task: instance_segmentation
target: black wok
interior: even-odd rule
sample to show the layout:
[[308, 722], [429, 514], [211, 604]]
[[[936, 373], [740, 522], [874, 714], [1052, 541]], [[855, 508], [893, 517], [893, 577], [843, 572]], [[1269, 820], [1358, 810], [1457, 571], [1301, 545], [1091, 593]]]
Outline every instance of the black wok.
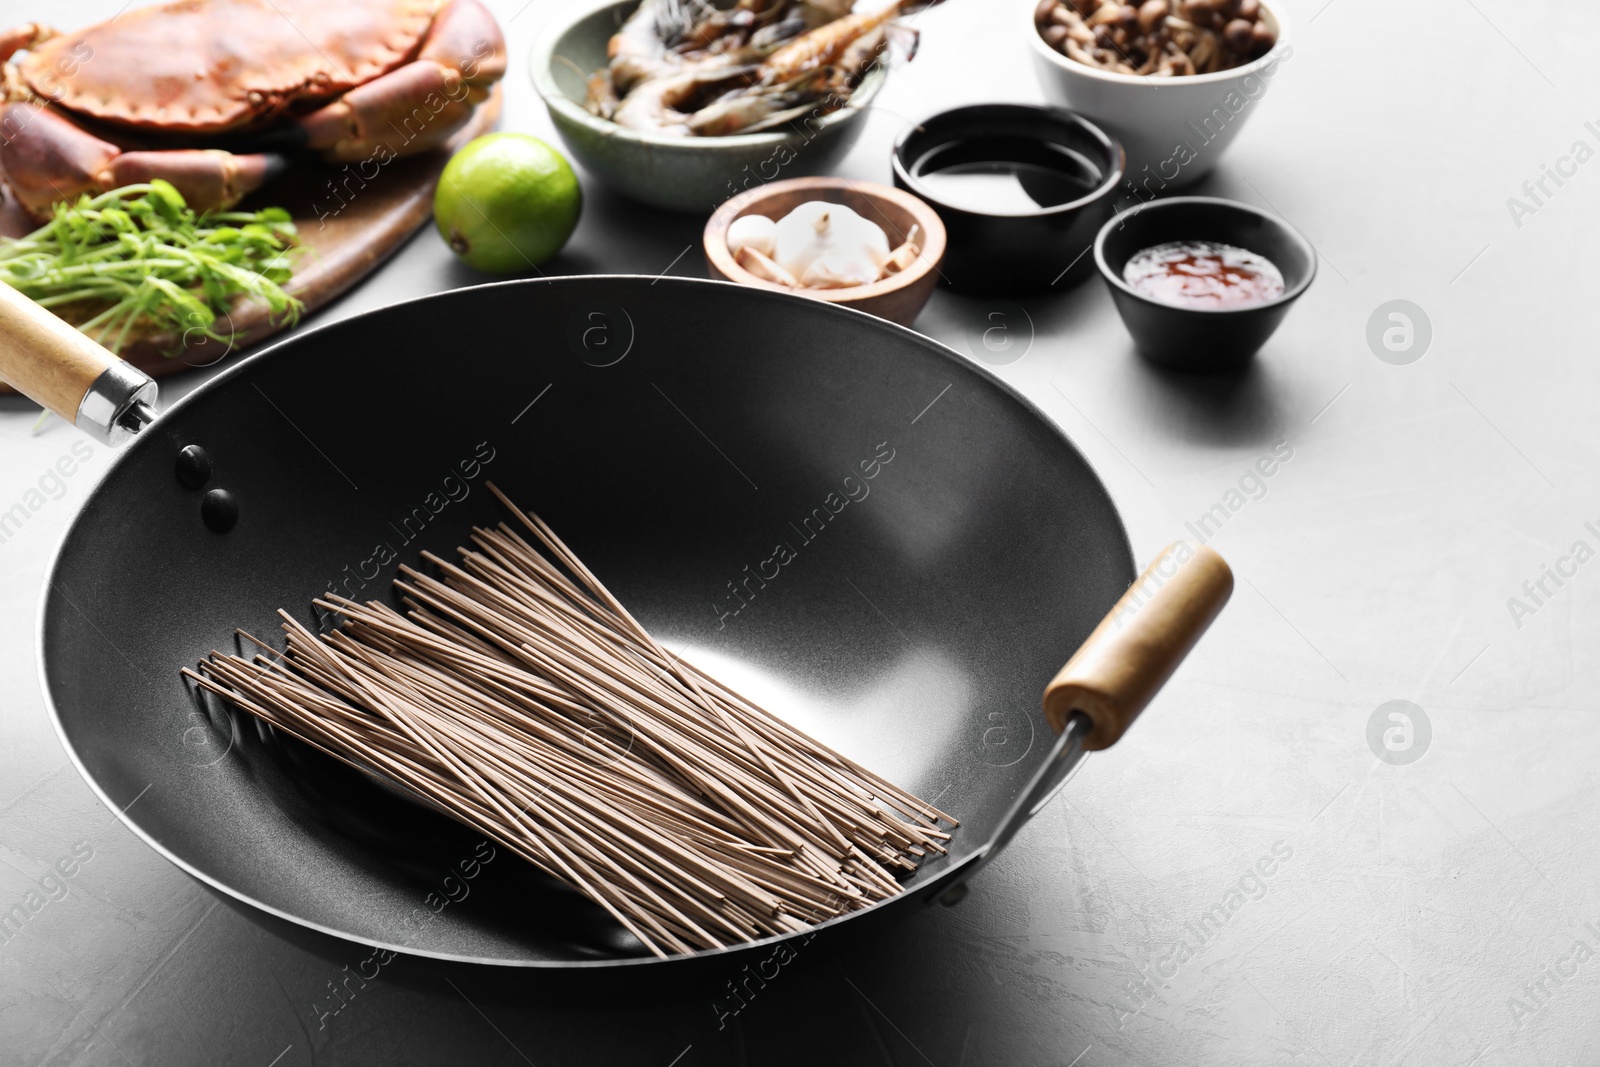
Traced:
[[278, 606], [313, 623], [309, 600], [328, 589], [384, 599], [397, 566], [465, 542], [470, 526], [499, 520], [487, 479], [548, 520], [637, 616], [667, 643], [807, 730], [962, 819], [949, 856], [924, 864], [904, 895], [827, 925], [889, 917], [957, 889], [1062, 778], [1083, 745], [1103, 748], [1155, 690], [1226, 598], [1226, 568], [1212, 555], [1203, 590], [1176, 581], [1129, 615], [1142, 635], [1131, 650], [1110, 621], [1107, 647], [1074, 660], [1127, 700], [1122, 712], [1089, 682], [1058, 679], [1056, 721], [1072, 720], [1064, 749], [1038, 713], [1040, 692], [1128, 586], [1135, 571], [1116, 508], [1083, 457], [1039, 411], [998, 380], [927, 338], [856, 312], [732, 285], [665, 278], [591, 277], [506, 283], [440, 294], [307, 331], [234, 366], [148, 425], [150, 392], [18, 299], [0, 302], [0, 352], [6, 377], [79, 423], [136, 435], [68, 528], [49, 576], [40, 615], [42, 680], [64, 744], [91, 787], [151, 846], [209, 885], [280, 917], [361, 943], [446, 959], [526, 966], [603, 966], [652, 960], [599, 909], [501, 849], [486, 863], [478, 835], [191, 689], [178, 674], [214, 648], [232, 649], [234, 627], [275, 636]]

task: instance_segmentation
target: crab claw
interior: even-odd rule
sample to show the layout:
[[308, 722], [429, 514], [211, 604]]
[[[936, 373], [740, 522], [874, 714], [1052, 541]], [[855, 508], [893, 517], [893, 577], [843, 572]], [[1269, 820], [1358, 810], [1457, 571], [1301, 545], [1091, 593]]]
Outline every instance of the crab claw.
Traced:
[[0, 30], [0, 101], [15, 99], [27, 99], [31, 94], [21, 80], [16, 67], [8, 62], [17, 52], [34, 48], [57, 35], [56, 31], [40, 23], [30, 23], [19, 26]]
[[466, 99], [465, 83], [457, 77], [452, 96], [446, 70], [430, 60], [417, 60], [345, 94], [337, 101], [304, 117], [299, 123], [308, 135], [307, 145], [328, 160], [342, 163], [359, 162], [376, 156], [381, 163], [392, 157], [413, 154], [442, 143], [469, 120], [475, 106]]
[[468, 101], [475, 104], [487, 98], [490, 88], [504, 77], [506, 69], [506, 46], [500, 29], [492, 14], [477, 0], [452, 0], [438, 12], [419, 54], [419, 60], [431, 60], [458, 74], [468, 88]]
[[0, 63], [9, 60], [16, 52], [26, 49], [30, 49], [57, 35], [53, 29], [37, 23], [30, 23], [0, 31]]
[[437, 14], [416, 60], [354, 89], [332, 103], [297, 120], [307, 136], [307, 145], [333, 162], [356, 162], [375, 157], [382, 163], [389, 158], [417, 153], [442, 144], [468, 121], [476, 104], [486, 98], [491, 87], [503, 76], [506, 64], [504, 39], [492, 15], [476, 0], [450, 0]]
[[20, 205], [38, 220], [48, 218], [53, 204], [160, 177], [172, 183], [196, 212], [229, 207], [276, 175], [282, 168], [281, 157], [268, 154], [237, 155], [217, 150], [127, 151], [90, 134], [48, 108], [29, 103], [12, 103], [0, 107], [0, 169]]

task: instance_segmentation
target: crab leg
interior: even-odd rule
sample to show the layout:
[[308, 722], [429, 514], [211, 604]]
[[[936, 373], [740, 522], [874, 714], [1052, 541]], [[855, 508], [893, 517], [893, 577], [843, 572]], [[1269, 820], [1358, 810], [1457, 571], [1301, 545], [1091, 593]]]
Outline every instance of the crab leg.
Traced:
[[17, 201], [35, 218], [48, 218], [52, 204], [160, 177], [172, 182], [192, 208], [201, 211], [229, 207], [276, 175], [284, 167], [281, 157], [269, 154], [234, 154], [218, 150], [126, 151], [85, 131], [47, 107], [29, 103], [12, 103], [0, 106], [0, 166]]
[[505, 73], [505, 43], [493, 16], [476, 0], [449, 0], [438, 12], [415, 60], [352, 90], [338, 100], [297, 120], [311, 147], [333, 162], [356, 162], [371, 158], [386, 159], [420, 152], [443, 143], [468, 121], [475, 105], [487, 97], [490, 89]]

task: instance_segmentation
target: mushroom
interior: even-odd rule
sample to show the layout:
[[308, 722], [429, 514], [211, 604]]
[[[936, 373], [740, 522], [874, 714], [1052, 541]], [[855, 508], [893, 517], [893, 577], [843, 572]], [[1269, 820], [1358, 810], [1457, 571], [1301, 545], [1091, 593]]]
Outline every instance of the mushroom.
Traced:
[[1087, 24], [1092, 27], [1113, 24], [1121, 19], [1122, 11], [1121, 5], [1109, 3], [1102, 6], [1086, 19]]
[[1044, 42], [1080, 63], [1128, 74], [1165, 76], [1188, 75], [1228, 69], [1268, 53], [1277, 42], [1277, 34], [1267, 23], [1262, 0], [1139, 0], [1133, 4], [1117, 0], [1044, 0], [1035, 8], [1035, 22]]
[[1146, 0], [1138, 9], [1138, 19], [1141, 30], [1147, 34], [1152, 33], [1163, 24], [1170, 11], [1168, 0]]
[[1066, 43], [1066, 54], [1071, 58], [1079, 62], [1098, 67], [1100, 63], [1087, 48], [1076, 40], [1069, 37]]
[[1236, 53], [1245, 54], [1251, 49], [1255, 25], [1250, 21], [1242, 18], [1235, 18], [1227, 23], [1223, 31], [1223, 38], [1228, 47]]

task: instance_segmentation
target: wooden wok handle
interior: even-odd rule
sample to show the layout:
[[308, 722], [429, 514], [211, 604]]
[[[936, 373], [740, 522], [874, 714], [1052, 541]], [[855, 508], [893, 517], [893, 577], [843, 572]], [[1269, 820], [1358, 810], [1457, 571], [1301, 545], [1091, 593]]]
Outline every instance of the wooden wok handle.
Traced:
[[1207, 547], [1182, 540], [1168, 547], [1141, 575], [1051, 682], [1043, 695], [1045, 717], [1059, 733], [1074, 710], [1086, 713], [1093, 725], [1083, 744], [1085, 750], [1100, 750], [1115, 743], [1175, 670], [1221, 610], [1234, 588], [1231, 570], [1219, 554]]
[[72, 424], [108, 443], [116, 443], [154, 417], [149, 407], [155, 402], [156, 385], [149, 377], [7, 284], [0, 283], [0, 379]]

